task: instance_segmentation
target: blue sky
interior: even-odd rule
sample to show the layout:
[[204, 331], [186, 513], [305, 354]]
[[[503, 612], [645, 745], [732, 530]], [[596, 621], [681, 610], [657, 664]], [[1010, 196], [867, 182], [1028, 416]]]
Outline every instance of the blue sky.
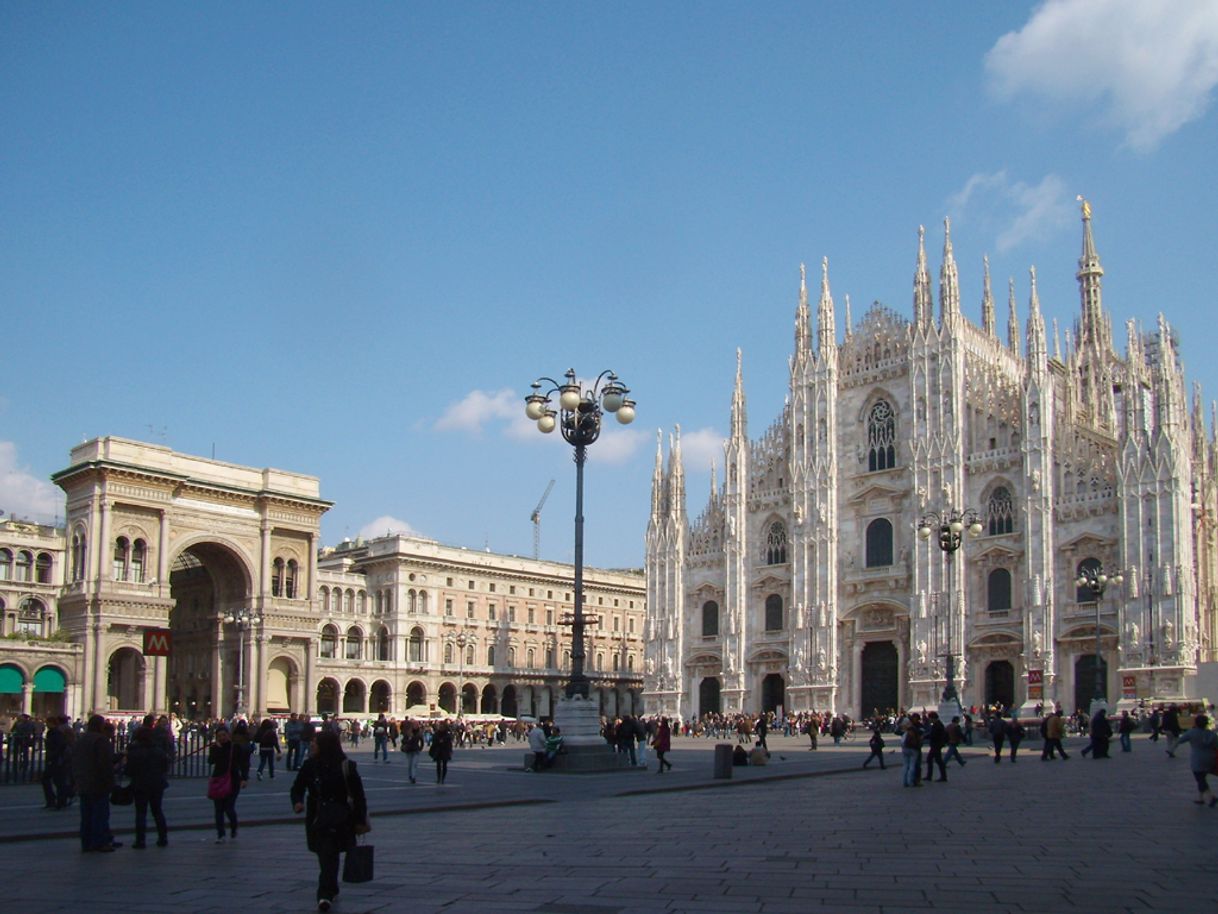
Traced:
[[1214, 88], [1218, 81], [1218, 4], [1111, 0], [1056, 3], [616, 4], [58, 4], [11, 2], [0, 5], [0, 353], [0, 510], [49, 521], [63, 504], [48, 478], [82, 439], [109, 434], [159, 442], [184, 452], [314, 474], [334, 506], [322, 523], [325, 542], [405, 528], [447, 543], [530, 555], [532, 510], [552, 477], [558, 481], [542, 515], [542, 557], [571, 561], [574, 474], [569, 445], [538, 433], [523, 416], [523, 397], [535, 376], [616, 369], [638, 400], [638, 421], [593, 445], [587, 475], [587, 561], [600, 566], [640, 566], [657, 429], [682, 424], [692, 515], [703, 508], [711, 460], [726, 433], [737, 346], [742, 349], [751, 434], [759, 437], [783, 408], [801, 262], [814, 283], [826, 256], [841, 329], [846, 294], [856, 322], [873, 300], [909, 315], [918, 226], [925, 223], [932, 269], [937, 274], [944, 216], [951, 216], [966, 316], [980, 322], [982, 255], [989, 254], [1004, 329], [1007, 276], [1014, 276], [1021, 323], [1026, 317], [1029, 266], [1036, 265], [1042, 306], [1066, 331], [1078, 313], [1079, 193], [1090, 199], [1118, 350], [1131, 317], [1151, 330], [1161, 309], [1180, 333], [1187, 376], [1218, 398], [1213, 309], [1218, 206]]

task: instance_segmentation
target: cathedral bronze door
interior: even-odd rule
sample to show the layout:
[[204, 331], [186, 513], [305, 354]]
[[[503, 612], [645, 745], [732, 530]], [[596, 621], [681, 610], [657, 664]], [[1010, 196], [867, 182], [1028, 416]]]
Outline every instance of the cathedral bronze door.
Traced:
[[1014, 683], [1014, 670], [1012, 664], [1007, 661], [994, 661], [987, 666], [985, 674], [985, 701], [987, 705], [999, 705], [1005, 708], [1010, 708], [1015, 704]]
[[785, 684], [782, 676], [776, 673], [772, 673], [765, 676], [761, 684], [762, 706], [762, 713], [774, 712], [783, 707], [785, 703]]
[[1098, 658], [1099, 675], [1097, 681], [1097, 657], [1092, 654], [1078, 656], [1075, 665], [1075, 709], [1089, 710], [1092, 698], [1107, 698], [1106, 682], [1107, 676], [1107, 665], [1103, 658]]
[[699, 715], [704, 715], [710, 713], [721, 713], [720, 695], [721, 685], [717, 677], [707, 677], [702, 680], [699, 686]]
[[891, 709], [897, 709], [899, 705], [898, 656], [895, 644], [890, 641], [866, 643], [862, 651], [860, 715], [865, 717]]

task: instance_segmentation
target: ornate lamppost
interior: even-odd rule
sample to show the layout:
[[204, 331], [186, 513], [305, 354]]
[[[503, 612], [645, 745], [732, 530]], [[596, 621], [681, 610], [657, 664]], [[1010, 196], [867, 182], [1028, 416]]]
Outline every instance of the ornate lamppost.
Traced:
[[462, 719], [464, 712], [464, 669], [467, 646], [476, 642], [476, 634], [474, 630], [467, 627], [458, 632], [453, 639], [458, 648], [459, 654], [459, 669], [457, 703], [457, 717]]
[[[572, 621], [572, 673], [564, 693], [569, 697], [589, 697], [589, 682], [584, 671], [583, 552], [583, 476], [587, 448], [599, 438], [604, 412], [615, 414], [619, 424], [629, 424], [635, 417], [635, 402], [627, 397], [629, 391], [612, 371], [603, 371], [587, 389], [577, 379], [574, 369], [568, 369], [563, 384], [545, 376], [532, 383], [532, 393], [526, 397], [526, 415], [537, 423], [538, 430], [547, 435], [558, 426], [564, 439], [575, 448], [576, 480], [574, 611]], [[550, 396], [559, 394], [559, 412], [552, 409]], [[542, 392], [547, 383], [551, 388]]]
[[1111, 583], [1119, 585], [1123, 582], [1123, 573], [1119, 571], [1111, 573], [1107, 572], [1100, 563], [1081, 567], [1075, 582], [1078, 588], [1087, 590], [1092, 598], [1096, 608], [1095, 625], [1095, 661], [1093, 698], [1091, 704], [1090, 711], [1093, 716], [1100, 705], [1107, 706], [1104, 669], [1102, 664], [1100, 618], [1102, 599], [1107, 586]]
[[223, 618], [224, 623], [236, 626], [239, 632], [237, 697], [235, 714], [238, 718], [246, 715], [245, 696], [245, 670], [244, 659], [246, 643], [246, 632], [251, 630], [262, 621], [256, 610], [245, 608], [229, 611]]
[[970, 507], [960, 510], [953, 508], [944, 512], [927, 512], [919, 522], [918, 533], [923, 540], [928, 540], [933, 533], [937, 533], [937, 544], [947, 558], [949, 597], [946, 651], [943, 655], [946, 663], [945, 676], [945, 687], [940, 701], [944, 704], [960, 709], [960, 700], [955, 684], [955, 671], [954, 626], [955, 612], [954, 599], [956, 591], [955, 579], [954, 556], [962, 544], [965, 529], [973, 536], [979, 536], [983, 529], [979, 513]]

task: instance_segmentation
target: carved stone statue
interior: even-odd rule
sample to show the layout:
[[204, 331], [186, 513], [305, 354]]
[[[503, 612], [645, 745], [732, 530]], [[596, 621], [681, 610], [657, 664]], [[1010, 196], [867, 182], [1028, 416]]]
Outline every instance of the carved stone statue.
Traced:
[[916, 647], [916, 656], [919, 664], [925, 664], [927, 659], [927, 645], [925, 640], [918, 640]]

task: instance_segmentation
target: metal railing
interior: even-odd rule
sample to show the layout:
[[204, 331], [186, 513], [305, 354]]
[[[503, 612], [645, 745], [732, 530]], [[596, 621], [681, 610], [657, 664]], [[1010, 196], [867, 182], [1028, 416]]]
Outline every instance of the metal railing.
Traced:
[[[0, 739], [3, 754], [0, 760], [0, 786], [40, 783], [46, 765], [44, 736], [40, 734], [29, 737], [5, 733]], [[174, 743], [174, 751], [169, 770], [169, 778], [195, 778], [210, 776], [207, 759], [211, 738], [206, 730], [184, 729]], [[125, 752], [129, 737], [126, 727], [119, 727], [116, 733], [116, 755]], [[70, 749], [67, 764], [70, 770]]]

